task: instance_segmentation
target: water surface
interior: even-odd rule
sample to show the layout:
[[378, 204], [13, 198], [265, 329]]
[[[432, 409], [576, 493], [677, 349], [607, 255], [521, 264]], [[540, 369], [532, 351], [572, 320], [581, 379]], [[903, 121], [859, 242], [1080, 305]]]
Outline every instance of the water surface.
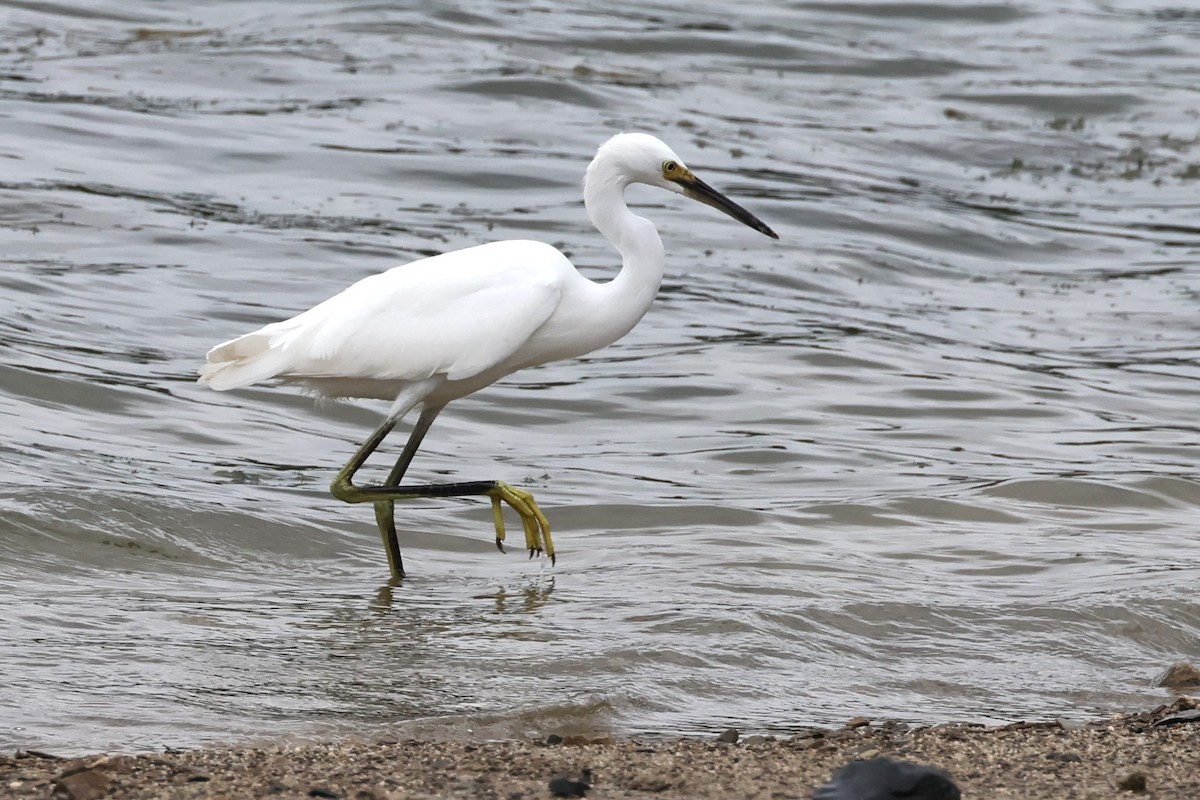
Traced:
[[[1200, 650], [1197, 309], [1200, 17], [1180, 7], [1081, 3], [636, 3], [601, 13], [566, 3], [478, 3], [432, 11], [353, 2], [14, 3], [0, 13], [0, 630], [0, 748], [39, 747], [62, 752], [375, 733], [505, 737], [565, 731], [707, 735], [729, 725], [774, 734], [860, 715], [920, 722], [1094, 716], [1161, 701], [1152, 676]], [[358, 278], [423, 255], [513, 236], [556, 243], [592, 278], [612, 276], [618, 259], [587, 222], [578, 191], [583, 168], [602, 139], [625, 128], [659, 133], [704, 177], [756, 212], [782, 235], [775, 243], [696, 204], [648, 190], [630, 193], [667, 242], [669, 276], [651, 313], [625, 341], [582, 360], [530, 370], [448, 408], [432, 431], [412, 473], [438, 480], [503, 479], [533, 488], [555, 526], [559, 565], [494, 552], [487, 505], [473, 500], [406, 504], [399, 515], [409, 579], [392, 587], [369, 509], [339, 505], [327, 482], [379, 420], [384, 403], [318, 404], [283, 387], [216, 394], [194, 384], [195, 369], [210, 345], [311, 306]]]

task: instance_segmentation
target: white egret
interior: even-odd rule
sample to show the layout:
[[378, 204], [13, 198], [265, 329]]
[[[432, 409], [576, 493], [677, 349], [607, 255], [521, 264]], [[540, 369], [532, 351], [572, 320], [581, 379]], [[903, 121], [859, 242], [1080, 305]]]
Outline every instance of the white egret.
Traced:
[[[503, 551], [504, 529], [501, 500], [521, 516], [530, 556], [543, 552], [554, 561], [554, 549], [548, 522], [530, 493], [496, 480], [426, 485], [399, 484], [434, 419], [449, 401], [469, 395], [518, 370], [589, 353], [619, 340], [644, 316], [660, 286], [664, 271], [664, 249], [654, 224], [630, 211], [623, 196], [628, 185], [642, 183], [683, 194], [708, 205], [773, 238], [779, 237], [759, 219], [696, 177], [667, 145], [649, 134], [624, 132], [603, 143], [587, 169], [583, 186], [586, 211], [594, 225], [622, 254], [622, 268], [612, 280], [600, 284], [583, 277], [563, 254], [546, 243], [522, 240], [500, 241], [421, 259], [366, 278], [307, 311], [211, 348], [198, 380], [216, 390], [228, 390], [275, 378], [301, 384], [325, 396], [392, 400], [384, 422], [333, 479], [331, 492], [348, 503], [372, 502], [394, 578], [404, 574], [394, 519], [395, 499], [480, 495], [491, 498], [497, 545]], [[357, 486], [353, 476], [401, 419], [417, 407], [421, 410], [401, 455], [383, 485]]]

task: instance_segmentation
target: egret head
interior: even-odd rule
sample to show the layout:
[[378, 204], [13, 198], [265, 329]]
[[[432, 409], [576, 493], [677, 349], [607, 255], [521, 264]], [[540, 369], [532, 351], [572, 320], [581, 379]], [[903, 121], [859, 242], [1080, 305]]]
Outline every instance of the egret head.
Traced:
[[762, 221], [694, 175], [674, 151], [659, 139], [651, 135], [642, 133], [623, 133], [610, 138], [599, 150], [593, 165], [602, 162], [609, 163], [624, 184], [638, 182], [670, 190], [711, 206], [754, 229], [775, 239], [779, 236]]

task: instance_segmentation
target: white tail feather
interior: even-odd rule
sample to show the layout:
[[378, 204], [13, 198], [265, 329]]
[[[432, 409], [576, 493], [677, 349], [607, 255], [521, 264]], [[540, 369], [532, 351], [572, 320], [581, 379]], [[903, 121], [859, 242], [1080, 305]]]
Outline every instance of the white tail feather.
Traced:
[[243, 387], [278, 376], [290, 366], [290, 358], [280, 337], [263, 329], [221, 344], [211, 349], [206, 356], [207, 363], [201, 367], [198, 382], [208, 385], [214, 390], [223, 391]]

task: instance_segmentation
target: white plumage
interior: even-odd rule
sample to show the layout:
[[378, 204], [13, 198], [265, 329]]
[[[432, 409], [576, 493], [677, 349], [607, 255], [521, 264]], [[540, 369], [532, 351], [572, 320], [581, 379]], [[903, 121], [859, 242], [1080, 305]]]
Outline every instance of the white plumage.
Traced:
[[201, 381], [218, 390], [237, 388], [274, 377], [307, 383], [329, 396], [395, 399], [406, 382], [423, 381], [437, 376], [445, 381], [460, 381], [477, 376], [514, 357], [547, 320], [560, 302], [564, 285], [575, 273], [568, 260], [552, 247], [538, 242], [503, 241], [448, 253], [406, 264], [364, 279], [306, 312], [212, 348], [201, 371]]
[[[777, 239], [766, 225], [695, 177], [672, 150], [652, 135], [634, 133], [615, 136], [599, 148], [584, 177], [584, 201], [590, 220], [623, 256], [622, 270], [610, 282], [598, 283], [583, 277], [563, 254], [545, 243], [522, 240], [501, 241], [425, 258], [364, 279], [307, 311], [211, 348], [198, 380], [217, 390], [234, 389], [270, 379], [299, 382], [327, 396], [375, 398], [393, 400], [386, 422], [334, 481], [334, 493], [351, 502], [387, 502], [391, 501], [351, 484], [352, 475], [397, 421], [418, 405], [423, 412], [394, 476], [397, 483], [432, 420], [447, 402], [474, 392], [519, 369], [582, 355], [610, 344], [630, 331], [647, 311], [661, 283], [665, 258], [661, 240], [652, 223], [632, 213], [624, 201], [625, 188], [637, 181], [696, 198]], [[517, 506], [528, 529], [534, 516], [545, 529], [545, 550], [552, 555], [548, 529], [530, 496], [527, 501], [499, 482], [489, 482], [505, 488], [483, 493]], [[393, 529], [389, 546], [394, 572], [402, 574]], [[497, 515], [498, 542], [504, 533]], [[542, 549], [537, 536], [529, 540]]]

